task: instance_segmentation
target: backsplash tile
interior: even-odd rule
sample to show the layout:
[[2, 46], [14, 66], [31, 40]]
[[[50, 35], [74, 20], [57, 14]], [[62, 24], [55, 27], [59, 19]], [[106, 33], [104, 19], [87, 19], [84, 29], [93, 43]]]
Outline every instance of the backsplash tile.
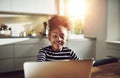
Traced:
[[0, 15], [0, 24], [4, 24], [8, 26], [8, 27], [12, 29], [12, 36], [24, 36], [22, 35], [25, 31], [26, 33], [25, 37], [26, 36], [30, 36], [31, 32], [33, 32], [33, 29], [38, 37], [39, 35], [40, 37], [40, 33], [42, 33], [44, 29], [42, 28], [44, 28], [43, 23], [43, 22], [47, 22], [48, 20], [48, 18], [49, 20], [51, 16], [49, 15], [14, 15], [16, 16], [13, 15], [9, 16], [11, 15], [7, 16], [3, 16], [1, 17]]

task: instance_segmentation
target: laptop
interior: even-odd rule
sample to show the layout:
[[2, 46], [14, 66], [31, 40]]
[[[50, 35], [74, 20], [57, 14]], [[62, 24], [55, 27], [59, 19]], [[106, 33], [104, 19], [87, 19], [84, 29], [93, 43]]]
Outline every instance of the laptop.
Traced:
[[82, 59], [84, 60], [64, 61], [55, 61], [39, 62], [25, 62], [24, 65], [24, 72], [25, 78], [90, 78], [91, 66], [92, 68], [93, 60], [91, 59]]

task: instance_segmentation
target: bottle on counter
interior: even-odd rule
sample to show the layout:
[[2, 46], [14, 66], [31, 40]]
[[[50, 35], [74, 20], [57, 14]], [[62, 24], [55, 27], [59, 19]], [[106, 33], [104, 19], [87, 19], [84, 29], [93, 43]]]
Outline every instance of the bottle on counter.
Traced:
[[36, 31], [34, 30], [31, 31], [31, 36], [34, 37], [36, 37]]
[[41, 35], [46, 37], [47, 35], [47, 22], [43, 22], [44, 30], [43, 31], [43, 35]]
[[9, 34], [11, 37], [12, 35], [12, 28], [9, 28], [10, 33]]
[[1, 31], [2, 29], [0, 27], [0, 37], [1, 35]]

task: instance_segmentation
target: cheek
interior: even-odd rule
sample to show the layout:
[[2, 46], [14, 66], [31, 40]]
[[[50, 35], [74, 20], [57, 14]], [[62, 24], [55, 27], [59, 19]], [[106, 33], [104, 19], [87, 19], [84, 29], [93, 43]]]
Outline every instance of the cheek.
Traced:
[[52, 44], [53, 43], [56, 41], [53, 39], [50, 40]]
[[68, 41], [68, 37], [69, 36], [65, 35], [64, 40], [66, 43]]
[[66, 39], [68, 38], [64, 39], [64, 43], [65, 43], [69, 40]]
[[48, 36], [49, 41], [52, 41], [53, 40], [50, 34]]
[[50, 37], [48, 37], [50, 42], [52, 43], [56, 40], [55, 39], [49, 36]]

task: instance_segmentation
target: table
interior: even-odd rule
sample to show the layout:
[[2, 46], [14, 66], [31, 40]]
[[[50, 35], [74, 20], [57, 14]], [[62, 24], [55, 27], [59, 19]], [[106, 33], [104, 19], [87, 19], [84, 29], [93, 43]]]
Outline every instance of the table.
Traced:
[[95, 67], [92, 67], [91, 74], [91, 78], [120, 78], [120, 62], [113, 62], [115, 63], [111, 63], [99, 66]]

